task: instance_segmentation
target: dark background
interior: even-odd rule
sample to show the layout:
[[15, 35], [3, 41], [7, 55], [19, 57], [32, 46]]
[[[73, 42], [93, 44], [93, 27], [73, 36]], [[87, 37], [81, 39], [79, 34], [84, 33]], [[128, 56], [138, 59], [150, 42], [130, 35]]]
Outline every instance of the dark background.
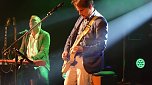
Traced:
[[[16, 26], [17, 32], [16, 37], [18, 38], [22, 35], [18, 34], [18, 33], [26, 29], [29, 29], [28, 24], [30, 16], [34, 14], [40, 16], [40, 18], [44, 18], [51, 9], [57, 5], [62, 2], [64, 2], [64, 6], [56, 11], [44, 21], [42, 25], [44, 30], [48, 31], [50, 33], [51, 37], [50, 55], [51, 69], [49, 76], [50, 78], [51, 85], [63, 85], [63, 79], [61, 75], [61, 67], [63, 62], [61, 58], [61, 54], [63, 50], [66, 40], [72, 29], [72, 28], [78, 17], [78, 14], [70, 2], [70, 0], [1, 0], [0, 3], [0, 50], [4, 51], [3, 50], [4, 42], [4, 34], [6, 22], [8, 18], [11, 18], [11, 22], [9, 26], [8, 27], [7, 42], [7, 46], [8, 46], [12, 43], [13, 43], [14, 36], [13, 29], [13, 22], [12, 18], [15, 17], [16, 21]], [[105, 56], [105, 67], [109, 65], [114, 72], [115, 70], [118, 80], [116, 81], [121, 81], [122, 76], [123, 60], [124, 55], [122, 54], [125, 54], [126, 67], [125, 70], [125, 79], [130, 82], [134, 85], [148, 85], [152, 84], [151, 78], [152, 74], [152, 68], [151, 64], [152, 60], [152, 44], [151, 46], [152, 40], [152, 19], [149, 19], [139, 27], [135, 30], [129, 34], [109, 48], [106, 49]], [[107, 20], [109, 22], [124, 14], [125, 14], [145, 4], [150, 2], [152, 0], [143, 0], [145, 1], [133, 0], [94, 0], [95, 2], [95, 6], [97, 9]], [[135, 60], [139, 58], [143, 58], [146, 62], [146, 66], [142, 69], [138, 69], [135, 64]], [[3, 83], [4, 82], [8, 82], [8, 76], [12, 76], [11, 73], [5, 73], [5, 77], [2, 72], [0, 77]], [[21, 41], [20, 39], [17, 43], [17, 47], [19, 48]], [[10, 52], [10, 58], [14, 57]], [[9, 72], [9, 69], [4, 70]], [[109, 37], [111, 37], [111, 34], [109, 34]], [[123, 52], [123, 49], [125, 49], [125, 52]], [[2, 55], [0, 57], [3, 58]], [[122, 43], [125, 42], [125, 44]], [[1, 70], [3, 69], [2, 67]]]

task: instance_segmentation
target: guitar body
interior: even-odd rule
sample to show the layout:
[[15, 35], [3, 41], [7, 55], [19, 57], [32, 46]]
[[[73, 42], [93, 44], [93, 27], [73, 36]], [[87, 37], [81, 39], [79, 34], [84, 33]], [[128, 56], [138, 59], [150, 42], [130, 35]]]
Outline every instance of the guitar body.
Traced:
[[76, 52], [71, 52], [70, 56], [68, 60], [64, 60], [64, 62], [62, 68], [62, 73], [66, 73], [70, 67], [71, 65], [74, 61], [75, 56]]

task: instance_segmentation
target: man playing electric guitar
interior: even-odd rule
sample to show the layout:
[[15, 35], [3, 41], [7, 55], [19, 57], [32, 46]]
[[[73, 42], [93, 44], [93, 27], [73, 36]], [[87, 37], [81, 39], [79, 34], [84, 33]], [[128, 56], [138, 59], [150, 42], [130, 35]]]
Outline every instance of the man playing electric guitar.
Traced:
[[[76, 48], [78, 46], [81, 40], [90, 30], [90, 28], [94, 22], [98, 17], [96, 16], [94, 16], [90, 22], [86, 23], [87, 24], [83, 32], [80, 32], [82, 33], [78, 35], [73, 45], [70, 50], [69, 55], [70, 53], [70, 57], [68, 57], [65, 61], [64, 59], [64, 63], [62, 67], [62, 73], [66, 73], [68, 69], [69, 69], [71, 64], [74, 63], [75, 63], [74, 60], [75, 56], [77, 52], [77, 49], [73, 49]], [[83, 50], [82, 49], [82, 51], [83, 51]], [[80, 52], [81, 52], [81, 51], [80, 50]]]
[[[62, 73], [66, 72], [66, 77], [64, 83], [64, 85], [91, 85], [91, 77], [92, 73], [94, 73], [98, 72], [102, 70], [104, 65], [103, 66], [104, 51], [106, 47], [107, 37], [108, 29], [108, 25], [106, 20], [93, 6], [93, 0], [72, 0], [72, 2], [74, 6], [79, 13], [80, 16], [75, 24], [73, 29], [70, 34], [70, 35], [67, 40], [65, 45], [64, 50], [62, 54], [62, 58], [64, 61], [63, 67], [69, 65], [68, 69], [65, 71], [64, 72], [62, 67]], [[88, 32], [82, 37], [80, 41], [77, 40], [85, 30], [85, 29], [88, 24], [95, 16], [99, 17], [93, 21], [95, 22], [91, 24], [89, 28], [90, 28]], [[73, 62], [68, 62], [72, 58], [73, 58], [71, 61]], [[78, 41], [78, 43], [76, 44], [74, 43]], [[71, 64], [67, 64], [67, 62], [70, 63]], [[70, 57], [68, 56], [69, 54], [70, 56]], [[69, 60], [67, 60], [68, 58]]]

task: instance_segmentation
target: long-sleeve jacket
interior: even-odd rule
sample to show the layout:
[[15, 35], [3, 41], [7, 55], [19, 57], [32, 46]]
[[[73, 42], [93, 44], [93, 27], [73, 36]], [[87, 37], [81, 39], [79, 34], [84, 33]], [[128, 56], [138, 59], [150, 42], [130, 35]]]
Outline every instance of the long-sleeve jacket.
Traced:
[[[80, 44], [79, 45], [83, 47], [84, 51], [81, 53], [77, 53], [80, 54], [82, 57], [83, 55], [83, 63], [85, 68], [88, 73], [92, 73], [100, 71], [103, 68], [104, 64], [104, 51], [106, 47], [107, 42], [108, 24], [106, 20], [100, 13], [95, 10], [87, 20], [90, 21], [93, 17], [94, 16], [98, 16], [98, 17], [95, 21], [91, 27], [89, 32], [84, 36], [80, 42]], [[83, 20], [83, 18], [84, 17], [80, 16], [75, 24], [73, 29], [70, 34], [66, 42], [64, 49], [64, 51], [68, 51], [69, 52], [78, 34], [79, 28]]]
[[[41, 29], [39, 35], [37, 43], [38, 43], [38, 48], [37, 46], [38, 50], [38, 54], [37, 54], [34, 56], [33, 57], [34, 60], [44, 60], [46, 63], [46, 65], [45, 65], [48, 70], [50, 70], [50, 66], [49, 55], [50, 39], [50, 34], [47, 32]], [[24, 37], [23, 37], [21, 46], [19, 50], [21, 52], [26, 55], [27, 47], [30, 35], [31, 34], [28, 34]]]

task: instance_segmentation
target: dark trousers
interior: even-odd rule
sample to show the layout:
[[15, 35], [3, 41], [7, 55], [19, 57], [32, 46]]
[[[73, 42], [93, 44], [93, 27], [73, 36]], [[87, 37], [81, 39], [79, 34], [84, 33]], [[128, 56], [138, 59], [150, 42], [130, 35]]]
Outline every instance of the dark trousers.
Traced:
[[34, 66], [26, 65], [22, 65], [21, 68], [19, 68], [17, 75], [17, 85], [48, 85], [47, 80], [46, 82], [45, 78], [43, 78], [40, 74], [39, 69], [36, 69], [35, 71]]
[[18, 70], [17, 75], [17, 85], [31, 85], [31, 83], [35, 83], [36, 82], [35, 77], [36, 79], [37, 75], [36, 71], [35, 71], [33, 66], [26, 65], [22, 65]]

